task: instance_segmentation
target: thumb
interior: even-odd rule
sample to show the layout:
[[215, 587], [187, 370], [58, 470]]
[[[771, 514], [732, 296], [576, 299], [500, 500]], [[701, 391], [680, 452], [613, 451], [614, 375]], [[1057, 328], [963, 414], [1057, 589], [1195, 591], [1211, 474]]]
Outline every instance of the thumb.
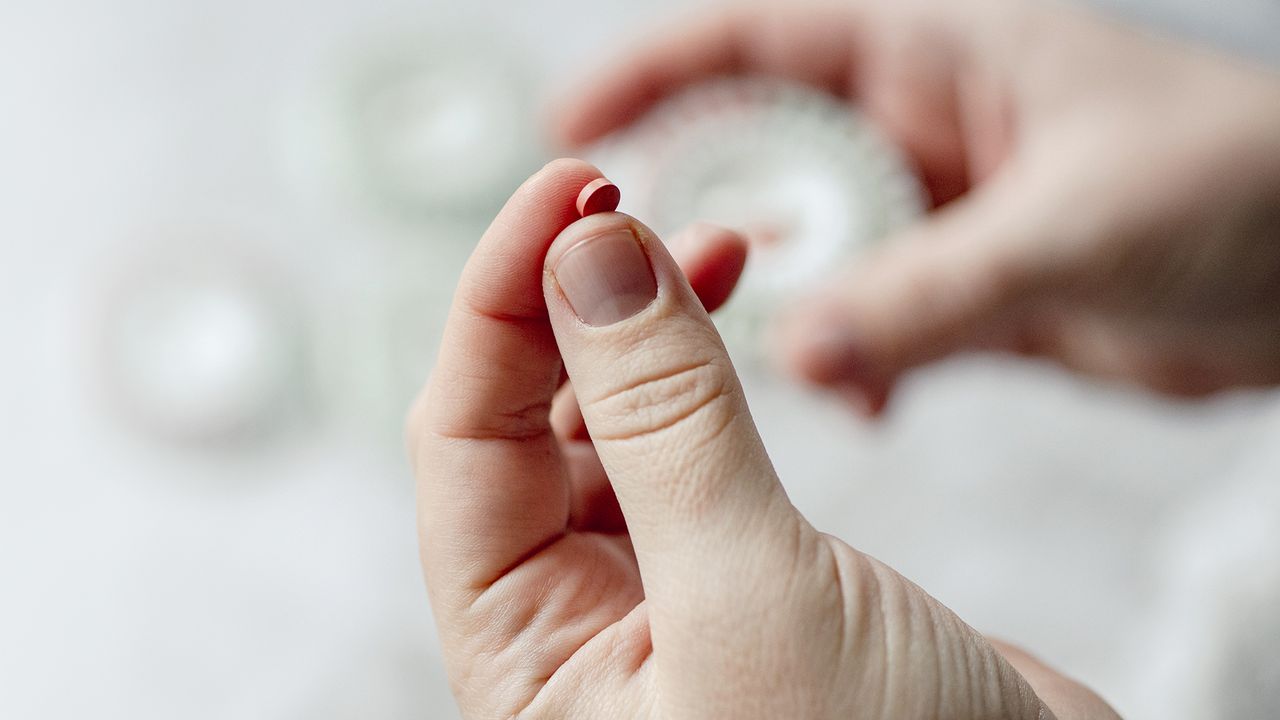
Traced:
[[727, 607], [719, 595], [736, 595], [745, 584], [786, 567], [779, 538], [793, 538], [801, 519], [787, 500], [748, 411], [739, 381], [715, 328], [677, 263], [648, 228], [626, 214], [606, 213], [587, 217], [566, 228], [550, 247], [545, 261], [544, 294], [556, 341], [581, 406], [583, 417], [626, 519], [643, 580], [655, 637], [693, 620], [684, 610], [690, 606]]
[[798, 303], [778, 322], [777, 351], [784, 366], [806, 380], [852, 393], [871, 415], [882, 410], [894, 381], [904, 371], [964, 349], [1015, 343], [1020, 316], [1030, 295], [1047, 282], [1045, 270], [1053, 265], [1039, 240], [1039, 223], [1030, 216], [1031, 205], [1014, 196], [1019, 190], [1005, 186], [963, 199], [897, 239], [891, 239], [877, 258], [847, 270], [826, 287]]

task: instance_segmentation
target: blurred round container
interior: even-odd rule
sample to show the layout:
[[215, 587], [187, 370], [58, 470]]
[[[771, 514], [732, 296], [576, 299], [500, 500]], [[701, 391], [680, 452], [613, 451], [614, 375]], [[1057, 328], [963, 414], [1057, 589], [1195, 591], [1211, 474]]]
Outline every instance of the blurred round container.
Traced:
[[534, 120], [534, 99], [525, 66], [508, 49], [511, 44], [494, 42], [491, 28], [484, 35], [463, 33], [448, 37], [437, 34], [411, 35], [389, 41], [369, 53], [352, 71], [341, 99], [342, 143], [346, 146], [351, 171], [380, 197], [405, 210], [450, 214], [487, 213], [537, 164], [543, 151]]
[[100, 367], [110, 399], [119, 412], [152, 436], [190, 443], [216, 443], [259, 439], [265, 431], [280, 423], [302, 390], [300, 383], [302, 333], [283, 290], [269, 272], [243, 261], [193, 252], [186, 256], [163, 255], [140, 264], [118, 278], [103, 307]]
[[623, 209], [639, 217], [666, 239], [691, 222], [703, 220], [745, 231], [752, 244], [752, 253], [736, 295], [717, 317], [717, 323], [730, 343], [757, 350], [759, 331], [780, 300], [818, 281], [844, 262], [857, 257], [882, 238], [923, 214], [924, 194], [901, 152], [850, 104], [809, 87], [763, 79], [725, 79], [696, 86], [664, 102], [630, 128], [609, 137], [590, 152], [591, 159], [623, 189]]
[[515, 42], [490, 27], [395, 31], [374, 35], [319, 70], [308, 85], [285, 105], [277, 146], [282, 169], [294, 187], [326, 204], [335, 202], [355, 208], [366, 204], [403, 220], [464, 220], [491, 216], [514, 187], [539, 165], [548, 150], [535, 120], [536, 88], [530, 66]]

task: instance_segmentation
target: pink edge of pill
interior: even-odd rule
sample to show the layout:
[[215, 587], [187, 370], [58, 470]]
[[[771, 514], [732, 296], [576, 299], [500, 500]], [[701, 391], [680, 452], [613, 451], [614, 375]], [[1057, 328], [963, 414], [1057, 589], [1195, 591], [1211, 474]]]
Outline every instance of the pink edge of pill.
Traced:
[[598, 213], [615, 211], [618, 206], [621, 196], [620, 189], [606, 178], [597, 178], [586, 185], [579, 194], [576, 205], [579, 215], [583, 217]]

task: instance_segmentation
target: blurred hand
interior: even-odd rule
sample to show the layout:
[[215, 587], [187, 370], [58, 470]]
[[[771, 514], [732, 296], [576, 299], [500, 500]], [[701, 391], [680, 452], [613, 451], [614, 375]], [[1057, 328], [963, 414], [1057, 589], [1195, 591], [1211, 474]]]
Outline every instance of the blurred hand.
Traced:
[[[409, 441], [417, 476], [424, 569], [454, 691], [467, 718], [1026, 718], [1114, 718], [1114, 714], [1091, 693], [1015, 650], [1003, 655], [944, 607], [890, 569], [811, 527], [791, 505], [765, 453], [726, 352], [703, 306], [722, 301], [743, 263], [743, 240], [703, 226], [684, 243], [687, 268], [702, 292], [701, 300], [659, 239], [631, 217], [611, 212], [576, 220], [573, 199], [600, 172], [579, 161], [556, 161], [518, 189], [480, 242], [458, 287], [437, 366], [412, 416]], [[564, 365], [574, 386], [582, 414], [551, 408]]]
[[844, 392], [870, 413], [879, 412], [902, 371], [959, 350], [982, 347], [1044, 356], [1093, 375], [1131, 380], [1168, 393], [1194, 395], [1228, 387], [1280, 383], [1280, 77], [1186, 46], [1152, 38], [1063, 5], [1015, 0], [908, 0], [897, 2], [858, 0], [841, 5], [776, 5], [726, 9], [705, 19], [645, 35], [644, 44], [577, 92], [558, 118], [564, 140], [579, 145], [627, 123], [663, 97], [701, 79], [722, 74], [762, 74], [800, 80], [857, 101], [910, 153], [939, 209], [925, 222], [888, 242], [878, 256], [839, 275], [828, 287], [795, 304], [779, 331], [778, 353], [795, 373]]

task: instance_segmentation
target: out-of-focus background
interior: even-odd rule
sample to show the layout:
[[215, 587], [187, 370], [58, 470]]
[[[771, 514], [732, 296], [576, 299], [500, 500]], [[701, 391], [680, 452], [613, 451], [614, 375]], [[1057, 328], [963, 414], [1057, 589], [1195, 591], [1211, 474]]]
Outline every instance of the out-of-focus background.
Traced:
[[[411, 479], [401, 452], [400, 417], [429, 368], [444, 306], [464, 256], [507, 191], [552, 154], [541, 127], [542, 110], [553, 95], [570, 91], [581, 67], [690, 3], [274, 0], [76, 2], [10, 0], [0, 7], [0, 679], [0, 718], [455, 718], [417, 565]], [[981, 629], [1024, 645], [1098, 689], [1126, 715], [1174, 719], [1268, 717], [1280, 703], [1280, 403], [1277, 393], [1239, 393], [1187, 405], [1075, 379], [1047, 366], [990, 357], [953, 360], [912, 377], [887, 423], [864, 425], [839, 406], [774, 376], [753, 354], [753, 311], [740, 303], [726, 321], [759, 425], [792, 497], [816, 525], [887, 561]], [[782, 189], [725, 177], [736, 153], [772, 141], [763, 158], [804, 183], [848, 193], [794, 218], [762, 218], [798, 235], [798, 266], [858, 248], [804, 246], [837, 232], [868, 241], [917, 211], [909, 178], [871, 128], [833, 118], [826, 100], [791, 90], [755, 86], [686, 98], [703, 130], [716, 127], [715, 93], [732, 92], [743, 120], [700, 157], [644, 159], [643, 144], [687, 141], [695, 130], [660, 121], [597, 152], [606, 171], [636, 178], [623, 208], [679, 221], [658, 190], [673, 187], [724, 214], [723, 193], [786, 197]], [[1109, 13], [1280, 64], [1280, 6], [1272, 0], [1099, 0]], [[813, 158], [860, 157], [855, 169], [826, 167]], [[632, 193], [647, 178], [667, 178], [656, 191]]]

